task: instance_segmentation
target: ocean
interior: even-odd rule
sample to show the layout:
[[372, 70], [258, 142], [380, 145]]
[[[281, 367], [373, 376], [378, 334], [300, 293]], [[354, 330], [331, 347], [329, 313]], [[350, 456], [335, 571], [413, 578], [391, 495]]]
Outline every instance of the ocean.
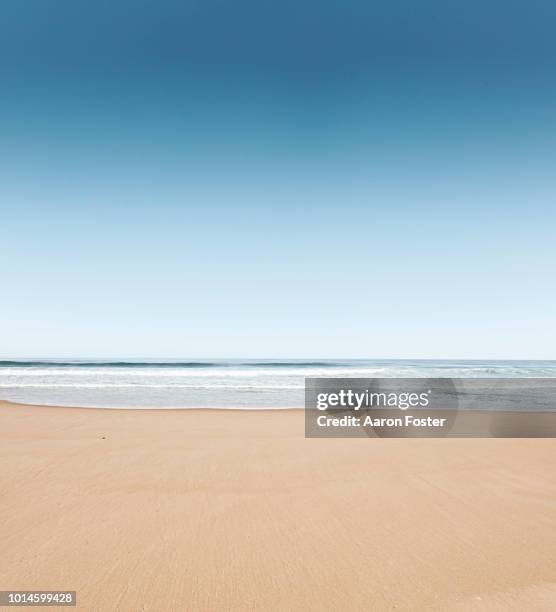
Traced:
[[304, 407], [304, 377], [513, 377], [556, 377], [556, 361], [432, 360], [296, 360], [245, 359], [225, 360], [91, 360], [28, 360], [0, 361], [0, 399], [24, 403], [86, 407], [153, 408], [181, 408], [204, 407], [239, 408], [273, 408]]

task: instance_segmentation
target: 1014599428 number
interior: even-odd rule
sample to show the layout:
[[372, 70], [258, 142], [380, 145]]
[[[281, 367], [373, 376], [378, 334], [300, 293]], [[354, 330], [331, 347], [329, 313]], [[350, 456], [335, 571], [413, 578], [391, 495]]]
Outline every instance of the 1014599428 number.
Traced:
[[0, 606], [76, 606], [76, 591], [0, 591]]

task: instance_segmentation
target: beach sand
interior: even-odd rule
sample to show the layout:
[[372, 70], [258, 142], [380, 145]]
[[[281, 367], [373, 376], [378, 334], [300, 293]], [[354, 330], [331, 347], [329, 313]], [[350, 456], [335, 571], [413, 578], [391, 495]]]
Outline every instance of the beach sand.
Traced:
[[0, 402], [1, 458], [0, 485], [0, 590], [77, 590], [78, 610], [96, 611], [375, 610], [556, 610], [556, 439], [304, 439], [303, 411], [143, 410], [104, 410], [24, 406]]

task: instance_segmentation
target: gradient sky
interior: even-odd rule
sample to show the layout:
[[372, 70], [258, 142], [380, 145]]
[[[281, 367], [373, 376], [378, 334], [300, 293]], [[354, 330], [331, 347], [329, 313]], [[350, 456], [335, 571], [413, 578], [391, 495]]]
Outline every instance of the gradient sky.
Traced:
[[1, 238], [0, 357], [346, 357], [435, 358], [556, 358], [556, 36], [556, 4], [552, 1], [525, 1], [268, 2], [60, 1], [3, 1], [0, 10], [0, 222]]

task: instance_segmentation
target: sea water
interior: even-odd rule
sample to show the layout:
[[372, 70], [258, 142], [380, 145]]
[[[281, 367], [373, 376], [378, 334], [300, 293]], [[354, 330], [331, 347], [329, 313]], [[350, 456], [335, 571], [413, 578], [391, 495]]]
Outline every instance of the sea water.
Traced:
[[273, 408], [304, 407], [304, 377], [354, 377], [361, 378], [386, 377], [556, 377], [556, 361], [428, 360], [273, 360], [266, 359], [204, 360], [115, 360], [87, 359], [83, 360], [32, 360], [0, 361], [0, 398], [17, 402], [51, 405], [116, 408], [190, 408], [197, 407], [246, 408]]

